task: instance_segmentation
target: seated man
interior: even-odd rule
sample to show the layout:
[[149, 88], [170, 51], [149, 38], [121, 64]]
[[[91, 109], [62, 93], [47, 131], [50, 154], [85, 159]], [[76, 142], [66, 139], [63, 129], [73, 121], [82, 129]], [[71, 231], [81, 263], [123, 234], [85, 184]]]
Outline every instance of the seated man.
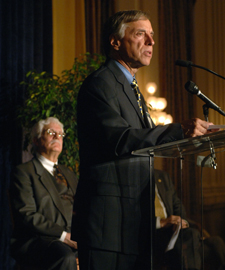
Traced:
[[[176, 193], [175, 189], [171, 180], [167, 173], [159, 170], [155, 170], [155, 183], [156, 187], [155, 202], [156, 224], [156, 236], [155, 247], [156, 265], [159, 260], [160, 264], [164, 259], [165, 264], [174, 270], [177, 269], [181, 269], [181, 265], [183, 264], [183, 269], [201, 269], [200, 238], [200, 234], [198, 230], [190, 227], [187, 221], [185, 210], [181, 202]], [[174, 246], [171, 250], [165, 252], [172, 235], [180, 222], [182, 222], [181, 225], [182, 230], [181, 230]], [[160, 207], [157, 207], [158, 202], [162, 207], [160, 211]]]
[[35, 149], [35, 155], [33, 159], [26, 163], [17, 166], [13, 174], [9, 193], [10, 195], [13, 217], [14, 228], [11, 243], [11, 249], [12, 255], [20, 264], [33, 265], [38, 266], [42, 269], [58, 269], [65, 270], [70, 269], [77, 270], [76, 259], [77, 243], [70, 239], [73, 199], [76, 191], [77, 181], [75, 174], [65, 166], [58, 164], [58, 157], [62, 151], [64, 134], [63, 125], [57, 118], [51, 117], [44, 120], [40, 120], [33, 128], [31, 134]]
[[[198, 224], [188, 219], [187, 221], [185, 210], [178, 197], [173, 184], [168, 174], [163, 171], [155, 170], [155, 179], [156, 189], [155, 200], [156, 222], [156, 243], [155, 247], [156, 263], [159, 262], [160, 266], [162, 261], [172, 269], [181, 269], [181, 253], [183, 256], [183, 269], [201, 269], [202, 252], [200, 236], [200, 228]], [[221, 237], [217, 236], [211, 236], [203, 229], [204, 241], [204, 264], [207, 268], [205, 269], [216, 270], [220, 270], [225, 269], [225, 244]], [[181, 231], [173, 249], [169, 251], [165, 252], [166, 249], [171, 236], [176, 228], [178, 223], [181, 222], [181, 216], [182, 218], [182, 234]], [[181, 245], [181, 237], [183, 237], [183, 245]], [[158, 204], [159, 202], [162, 207], [161, 210]], [[182, 246], [183, 248], [182, 253], [181, 252]]]

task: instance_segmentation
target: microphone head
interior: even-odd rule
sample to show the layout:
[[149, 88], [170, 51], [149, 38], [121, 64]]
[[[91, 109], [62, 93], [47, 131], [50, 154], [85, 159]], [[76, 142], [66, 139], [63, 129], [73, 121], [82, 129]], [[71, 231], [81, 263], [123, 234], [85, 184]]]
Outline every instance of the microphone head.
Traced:
[[198, 86], [192, 81], [188, 81], [185, 85], [185, 89], [189, 92], [193, 94], [198, 94], [199, 90]]
[[180, 60], [176, 60], [175, 63], [176, 65], [184, 67], [188, 67], [194, 64], [190, 61]]

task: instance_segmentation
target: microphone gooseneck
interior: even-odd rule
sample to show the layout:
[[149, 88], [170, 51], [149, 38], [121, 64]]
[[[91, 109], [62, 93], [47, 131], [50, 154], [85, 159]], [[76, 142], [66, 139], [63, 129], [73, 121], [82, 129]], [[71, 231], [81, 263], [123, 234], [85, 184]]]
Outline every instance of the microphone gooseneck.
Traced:
[[191, 61], [181, 60], [177, 60], [175, 61], [175, 65], [176, 65], [184, 67], [193, 67], [191, 66], [195, 67], [205, 70], [223, 79], [225, 79], [225, 77], [224, 77], [221, 75], [220, 75], [217, 73], [207, 68], [197, 65], [193, 64]]

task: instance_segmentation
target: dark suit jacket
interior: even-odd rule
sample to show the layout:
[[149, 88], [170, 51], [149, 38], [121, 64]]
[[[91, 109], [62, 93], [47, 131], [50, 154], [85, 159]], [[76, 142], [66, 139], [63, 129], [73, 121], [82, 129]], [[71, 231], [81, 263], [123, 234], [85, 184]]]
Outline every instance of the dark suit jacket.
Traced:
[[[59, 239], [63, 231], [70, 232], [71, 226], [67, 221], [66, 214], [67, 209], [64, 209], [56, 187], [53, 182], [52, 176], [50, 174], [35, 157], [31, 161], [17, 166], [13, 174], [11, 183], [10, 192], [11, 205], [13, 214], [14, 229], [12, 239], [12, 249], [16, 251], [22, 247], [28, 249], [32, 242], [34, 240], [38, 238], [48, 239], [51, 241], [54, 239]], [[62, 165], [58, 165], [68, 181], [73, 193], [75, 194], [77, 183], [77, 179], [74, 173], [66, 167]]]
[[81, 88], [78, 98], [78, 130], [80, 153], [80, 175], [75, 204], [79, 225], [79, 242], [96, 248], [133, 254], [138, 254], [139, 246], [144, 246], [140, 235], [148, 235], [149, 225], [149, 204], [150, 166], [148, 157], [131, 156], [131, 151], [184, 138], [180, 124], [173, 124], [165, 126], [159, 126], [151, 128], [146, 119], [147, 107], [143, 104], [145, 119], [143, 120], [133, 91], [125, 76], [113, 61], [109, 60], [106, 64], [87, 78]]

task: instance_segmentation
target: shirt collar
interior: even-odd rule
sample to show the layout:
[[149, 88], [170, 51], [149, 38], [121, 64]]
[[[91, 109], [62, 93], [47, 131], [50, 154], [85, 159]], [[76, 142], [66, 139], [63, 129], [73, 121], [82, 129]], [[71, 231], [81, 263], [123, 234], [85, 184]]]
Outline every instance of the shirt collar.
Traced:
[[40, 161], [44, 168], [48, 171], [53, 175], [54, 167], [53, 169], [54, 164], [58, 164], [58, 161], [55, 163], [46, 158], [38, 153], [36, 153], [36, 156], [39, 161]]
[[117, 61], [115, 60], [113, 60], [115, 63], [120, 69], [123, 73], [127, 79], [130, 85], [132, 83], [133, 79], [134, 78], [128, 70], [122, 65]]

